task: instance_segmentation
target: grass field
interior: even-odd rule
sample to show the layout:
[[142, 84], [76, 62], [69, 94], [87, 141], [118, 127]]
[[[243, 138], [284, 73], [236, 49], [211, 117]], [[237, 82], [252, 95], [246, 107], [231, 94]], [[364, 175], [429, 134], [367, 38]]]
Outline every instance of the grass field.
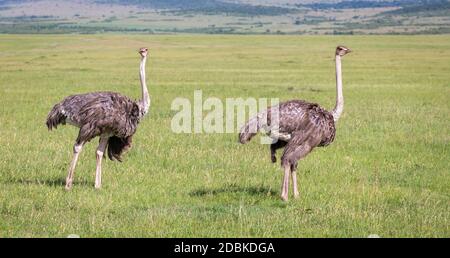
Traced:
[[[372, 234], [387, 237], [450, 237], [450, 36], [345, 36], [341, 37], [311, 36], [122, 36], [118, 35], [86, 36], [73, 35], [55, 36], [0, 35], [0, 237], [65, 237], [71, 233], [86, 237], [364, 237]], [[194, 90], [201, 89], [205, 97], [278, 97], [282, 100], [300, 98], [319, 103], [326, 108], [333, 107], [335, 94], [333, 53], [336, 44], [344, 44], [355, 51], [343, 58], [345, 109], [337, 128], [337, 138], [330, 147], [317, 149], [299, 164], [300, 198], [284, 203], [279, 198], [282, 175], [279, 165], [270, 163], [268, 148], [256, 140], [247, 145], [238, 145], [237, 134], [173, 134], [169, 126], [174, 113], [169, 107], [175, 97], [193, 98]], [[134, 138], [134, 146], [126, 155], [123, 163], [104, 161], [103, 190], [94, 190], [96, 140], [87, 145], [81, 154], [72, 191], [66, 192], [63, 185], [77, 132], [77, 128], [66, 126], [50, 133], [45, 126], [46, 115], [53, 105], [67, 95], [92, 91], [113, 90], [135, 98], [140, 97], [137, 48], [147, 45], [151, 50], [147, 70], [152, 100], [150, 116], [143, 120]]]

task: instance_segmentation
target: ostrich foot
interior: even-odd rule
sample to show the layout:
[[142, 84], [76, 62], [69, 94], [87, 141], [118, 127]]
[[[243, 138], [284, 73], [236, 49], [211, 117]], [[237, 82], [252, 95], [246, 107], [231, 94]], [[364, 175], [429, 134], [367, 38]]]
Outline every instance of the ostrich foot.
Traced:
[[69, 191], [70, 190], [71, 190], [73, 184], [72, 181], [67, 181], [65, 186], [65, 190]]
[[281, 199], [285, 202], [289, 201], [288, 200], [288, 196], [286, 195], [281, 195]]
[[[102, 178], [96, 177], [94, 186], [96, 190], [97, 189], [101, 189], [102, 183], [101, 179]], [[102, 174], [98, 174], [96, 175], [100, 175]]]

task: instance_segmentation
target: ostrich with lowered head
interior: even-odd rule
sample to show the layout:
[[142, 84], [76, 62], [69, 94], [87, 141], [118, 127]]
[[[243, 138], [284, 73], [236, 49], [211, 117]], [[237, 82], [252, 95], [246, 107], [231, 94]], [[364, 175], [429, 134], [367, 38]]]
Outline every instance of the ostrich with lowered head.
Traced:
[[[304, 101], [305, 100], [291, 100], [269, 108], [259, 113], [248, 121], [241, 129], [239, 136], [239, 141], [244, 144], [250, 141], [253, 136], [261, 129], [265, 128], [269, 128], [268, 135], [276, 141], [270, 145], [272, 163], [277, 161], [275, 155], [277, 149], [285, 147], [281, 159], [281, 164], [284, 171], [284, 175], [281, 192], [281, 197], [284, 201], [288, 201], [289, 176], [292, 175], [294, 198], [299, 196], [296, 173], [298, 161], [303, 158], [308, 154], [316, 147], [321, 147], [326, 146], [333, 142], [336, 130], [335, 125], [343, 111], [344, 100], [342, 86], [341, 57], [350, 52], [349, 48], [342, 46], [338, 46], [335, 52], [336, 74], [336, 104], [334, 109], [330, 112], [324, 109], [317, 104]], [[270, 120], [274, 120], [272, 125]]]
[[138, 51], [141, 56], [140, 69], [140, 78], [142, 93], [142, 100], [134, 101], [127, 97], [115, 92], [98, 92], [75, 95], [68, 96], [54, 106], [48, 115], [46, 123], [49, 130], [56, 128], [60, 124], [64, 124], [68, 123], [80, 128], [78, 136], [73, 147], [74, 155], [70, 165], [65, 187], [68, 191], [72, 187], [74, 176], [74, 172], [78, 158], [84, 144], [89, 141], [98, 136], [100, 137], [99, 143], [96, 153], [96, 167], [95, 188], [101, 188], [101, 165], [104, 152], [108, 149], [108, 157], [112, 160], [116, 160], [121, 161], [121, 155], [131, 147], [132, 137], [136, 131], [138, 123], [148, 112], [150, 105], [150, 99], [146, 85], [145, 72], [145, 68], [148, 52], [148, 48], [142, 48]]

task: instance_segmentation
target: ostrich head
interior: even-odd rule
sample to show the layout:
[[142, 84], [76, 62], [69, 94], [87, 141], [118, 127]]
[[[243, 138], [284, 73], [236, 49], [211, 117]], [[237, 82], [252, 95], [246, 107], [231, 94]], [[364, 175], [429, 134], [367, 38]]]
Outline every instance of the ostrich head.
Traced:
[[343, 56], [347, 54], [348, 53], [353, 52], [350, 49], [344, 46], [338, 46], [336, 49], [336, 56], [339, 55], [339, 56]]
[[140, 48], [139, 51], [138, 51], [141, 56], [142, 57], [146, 57], [148, 53], [148, 48], [142, 47], [144, 48]]

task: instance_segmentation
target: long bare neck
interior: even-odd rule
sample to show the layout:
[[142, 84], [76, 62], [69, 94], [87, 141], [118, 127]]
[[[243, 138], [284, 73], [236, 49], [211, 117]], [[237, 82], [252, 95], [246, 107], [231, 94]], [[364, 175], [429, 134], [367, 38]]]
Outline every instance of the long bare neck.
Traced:
[[150, 99], [146, 83], [146, 76], [145, 72], [146, 62], [147, 57], [145, 56], [146, 57], [142, 57], [140, 65], [140, 78], [142, 93], [142, 98], [140, 101], [142, 111], [141, 111], [143, 115], [147, 114], [150, 106]]
[[341, 60], [341, 56], [337, 55], [336, 55], [335, 59], [336, 65], [336, 103], [335, 107], [332, 112], [333, 117], [335, 122], [337, 122], [341, 115], [343, 111], [344, 105], [344, 101], [342, 85], [342, 77]]

